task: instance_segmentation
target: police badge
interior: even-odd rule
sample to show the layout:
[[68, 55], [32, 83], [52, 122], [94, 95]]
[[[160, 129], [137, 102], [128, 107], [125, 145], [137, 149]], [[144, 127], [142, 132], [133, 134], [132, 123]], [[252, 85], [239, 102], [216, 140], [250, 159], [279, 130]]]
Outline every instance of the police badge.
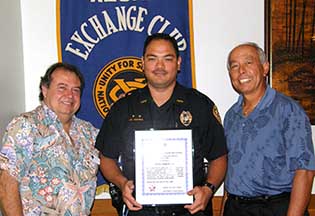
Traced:
[[192, 120], [192, 116], [190, 112], [188, 111], [182, 111], [180, 115], [180, 121], [183, 125], [187, 127], [188, 126], [191, 124]]

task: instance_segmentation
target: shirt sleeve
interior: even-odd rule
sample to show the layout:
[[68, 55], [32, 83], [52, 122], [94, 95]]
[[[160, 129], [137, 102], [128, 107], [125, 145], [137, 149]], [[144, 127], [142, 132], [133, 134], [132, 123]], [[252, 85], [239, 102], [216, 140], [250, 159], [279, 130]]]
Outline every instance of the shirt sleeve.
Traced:
[[287, 159], [289, 166], [289, 170], [293, 171], [298, 169], [315, 170], [315, 162], [313, 142], [312, 143], [311, 127], [309, 119], [303, 109], [296, 103], [292, 102], [284, 105], [282, 113], [283, 113], [282, 129], [283, 133], [283, 138], [285, 142], [285, 145], [288, 150]]
[[33, 136], [31, 135], [32, 131], [32, 125], [28, 122], [26, 118], [21, 116], [12, 120], [7, 127], [2, 141], [3, 146], [2, 147], [0, 155], [0, 165], [1, 169], [8, 170], [10, 174], [14, 177], [20, 182], [23, 176], [27, 173], [28, 167], [27, 165], [30, 164], [32, 154], [33, 140]]
[[227, 154], [226, 139], [225, 140], [224, 130], [222, 125], [221, 120], [217, 107], [212, 103], [210, 106], [210, 110], [207, 111], [207, 120], [208, 118], [206, 137], [205, 144], [206, 142], [209, 147], [209, 142], [210, 144], [210, 148], [208, 147], [208, 152], [206, 152], [205, 158], [209, 161], [214, 160], [226, 154]]
[[118, 120], [119, 115], [116, 114], [120, 111], [116, 110], [116, 106], [114, 105], [104, 120], [101, 127], [96, 139], [96, 143], [95, 147], [106, 157], [112, 158], [113, 159], [117, 159], [119, 155], [119, 150], [120, 138], [119, 140], [120, 135], [118, 134], [120, 130], [118, 126], [118, 124], [119, 118]]

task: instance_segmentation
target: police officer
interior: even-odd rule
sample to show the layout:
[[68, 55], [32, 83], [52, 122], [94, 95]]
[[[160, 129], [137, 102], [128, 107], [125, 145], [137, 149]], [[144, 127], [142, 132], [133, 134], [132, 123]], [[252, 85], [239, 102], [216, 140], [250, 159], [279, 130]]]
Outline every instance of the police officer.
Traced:
[[[227, 153], [224, 132], [216, 106], [208, 97], [194, 89], [186, 88], [176, 82], [176, 76], [180, 69], [181, 59], [175, 39], [166, 34], [157, 33], [147, 37], [144, 45], [142, 62], [147, 84], [143, 89], [137, 89], [115, 103], [104, 121], [96, 142], [96, 147], [101, 151], [101, 170], [106, 179], [118, 186], [122, 193], [122, 198], [125, 206], [129, 211], [128, 215], [201, 215], [212, 215], [211, 198], [222, 181], [225, 175], [227, 162], [226, 153]], [[151, 207], [143, 206], [134, 198], [134, 187], [135, 173], [134, 136], [135, 130], [164, 129], [192, 129], [194, 154], [193, 163], [193, 179], [194, 187], [186, 193], [194, 197], [194, 203], [185, 205], [167, 205]], [[204, 158], [208, 161], [206, 176], [204, 169]], [[117, 161], [118, 157], [121, 161], [119, 168]]]

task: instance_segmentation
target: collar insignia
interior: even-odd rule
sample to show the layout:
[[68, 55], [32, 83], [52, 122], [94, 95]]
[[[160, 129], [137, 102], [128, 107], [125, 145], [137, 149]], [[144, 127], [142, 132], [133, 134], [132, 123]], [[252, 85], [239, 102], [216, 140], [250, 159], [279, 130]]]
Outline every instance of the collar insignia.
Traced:
[[141, 104], [147, 103], [147, 99], [143, 99], [145, 100], [140, 101]]
[[144, 121], [144, 119], [142, 115], [137, 115], [133, 114], [129, 117], [128, 121], [131, 122], [140, 122]]

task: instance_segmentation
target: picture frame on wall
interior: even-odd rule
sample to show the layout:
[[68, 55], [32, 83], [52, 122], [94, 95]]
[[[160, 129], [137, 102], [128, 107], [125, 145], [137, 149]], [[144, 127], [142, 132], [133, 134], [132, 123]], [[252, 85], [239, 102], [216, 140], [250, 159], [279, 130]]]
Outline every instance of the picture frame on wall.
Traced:
[[312, 125], [315, 125], [315, 0], [265, 0], [265, 48], [270, 64], [270, 72], [269, 81], [271, 86], [277, 90], [291, 97], [300, 103], [309, 117]]

